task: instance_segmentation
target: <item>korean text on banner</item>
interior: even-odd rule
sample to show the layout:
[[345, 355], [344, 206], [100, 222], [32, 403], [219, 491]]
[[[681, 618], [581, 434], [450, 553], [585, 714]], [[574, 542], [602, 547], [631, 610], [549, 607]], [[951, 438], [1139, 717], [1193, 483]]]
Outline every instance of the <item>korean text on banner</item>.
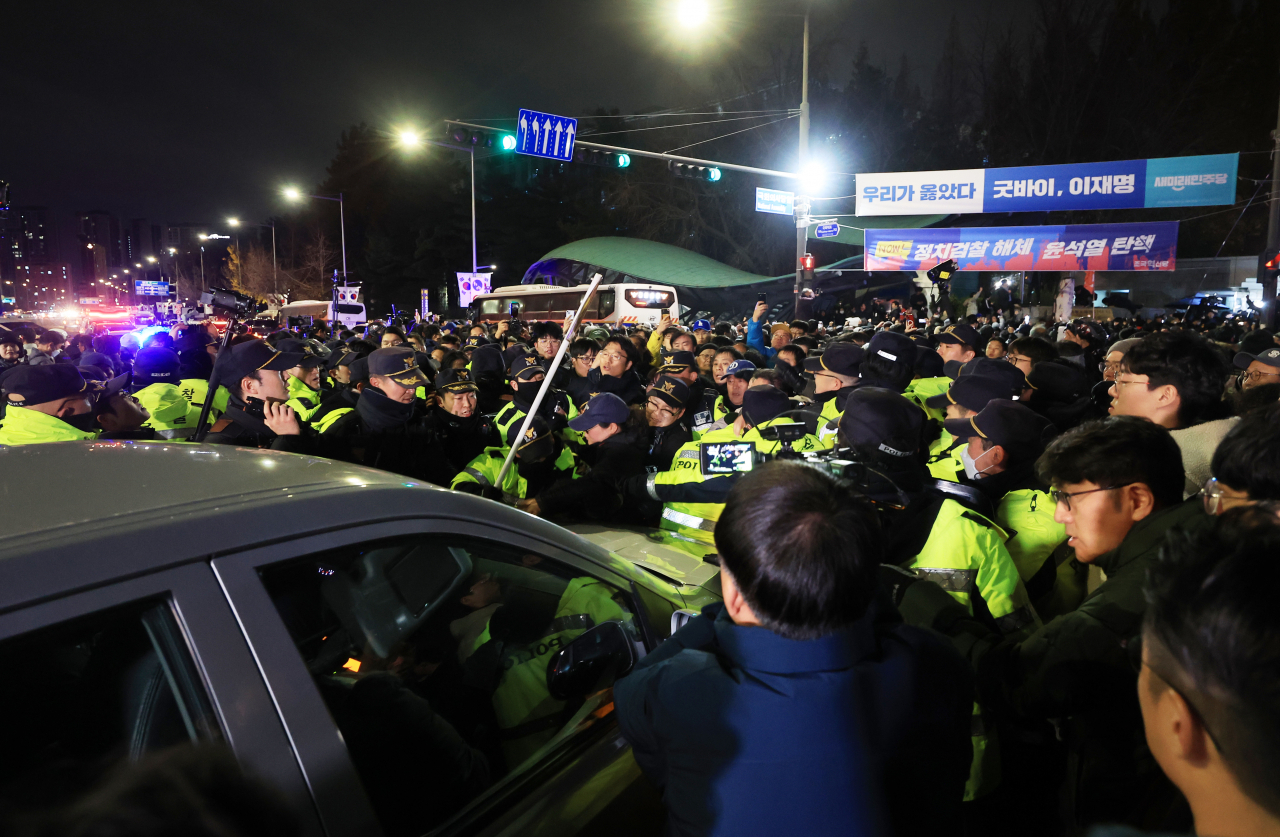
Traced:
[[468, 273], [458, 272], [457, 277], [459, 289], [459, 307], [468, 308], [477, 294], [491, 292], [491, 273]]
[[1238, 154], [1227, 154], [1074, 164], [949, 171], [858, 174], [857, 216], [951, 213], [977, 213], [1222, 205], [1234, 204]]
[[901, 229], [866, 229], [865, 234], [865, 270], [925, 270], [948, 259], [955, 259], [959, 270], [997, 271], [1014, 270], [1045, 271], [1104, 270], [1115, 271], [1170, 271], [1176, 268], [1177, 221], [1084, 225], [981, 228]]

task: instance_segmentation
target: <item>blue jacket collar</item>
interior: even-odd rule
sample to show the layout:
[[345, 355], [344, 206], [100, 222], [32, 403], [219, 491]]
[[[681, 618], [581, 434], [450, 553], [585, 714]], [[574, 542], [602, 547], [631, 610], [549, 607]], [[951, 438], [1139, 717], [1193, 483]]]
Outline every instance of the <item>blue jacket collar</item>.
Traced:
[[870, 607], [867, 613], [856, 622], [823, 637], [812, 640], [793, 640], [785, 638], [765, 628], [735, 625], [725, 609], [721, 609], [715, 620], [716, 639], [721, 651], [743, 670], [780, 674], [847, 670], [874, 652], [876, 646], [872, 612]]

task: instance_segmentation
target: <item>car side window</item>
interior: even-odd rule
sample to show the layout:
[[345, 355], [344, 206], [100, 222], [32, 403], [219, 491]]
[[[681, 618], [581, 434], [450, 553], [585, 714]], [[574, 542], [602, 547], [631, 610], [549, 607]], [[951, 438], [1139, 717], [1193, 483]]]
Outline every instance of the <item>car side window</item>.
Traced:
[[25, 809], [58, 805], [64, 796], [83, 791], [105, 770], [123, 759], [135, 760], [147, 754], [180, 743], [221, 738], [221, 733], [208, 696], [168, 602], [152, 600], [102, 611], [0, 641], [0, 665], [9, 675], [0, 680], [0, 706], [10, 722], [6, 727], [4, 756], [0, 758], [0, 810], [17, 813]]
[[610, 716], [612, 675], [605, 674], [586, 698], [557, 700], [549, 692], [547, 670], [553, 655], [589, 629], [604, 622], [618, 622], [636, 643], [640, 639], [627, 594], [601, 581], [540, 555], [488, 540], [430, 533], [337, 548], [261, 569], [260, 575], [344, 739], [351, 758], [384, 830], [391, 837], [422, 833], [441, 824], [474, 799], [539, 767], [582, 731]]

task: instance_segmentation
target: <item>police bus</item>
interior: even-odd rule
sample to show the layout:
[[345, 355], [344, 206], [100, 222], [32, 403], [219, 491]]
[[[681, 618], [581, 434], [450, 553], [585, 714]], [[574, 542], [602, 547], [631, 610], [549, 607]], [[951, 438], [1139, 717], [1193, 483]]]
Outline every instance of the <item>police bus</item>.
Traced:
[[[588, 286], [565, 287], [543, 284], [524, 284], [495, 289], [490, 292], [477, 294], [469, 309], [472, 322], [496, 322], [515, 317], [525, 321], [561, 321], [572, 316], [582, 301]], [[632, 283], [601, 285], [583, 315], [583, 322], [616, 325], [657, 325], [664, 313], [670, 313], [674, 319], [679, 313], [677, 292], [672, 286]]]
[[315, 300], [300, 300], [279, 307], [278, 316], [280, 322], [287, 323], [289, 318], [307, 317], [314, 321], [322, 321], [329, 324], [338, 323], [348, 329], [367, 322], [364, 304], [353, 302], [339, 302]]

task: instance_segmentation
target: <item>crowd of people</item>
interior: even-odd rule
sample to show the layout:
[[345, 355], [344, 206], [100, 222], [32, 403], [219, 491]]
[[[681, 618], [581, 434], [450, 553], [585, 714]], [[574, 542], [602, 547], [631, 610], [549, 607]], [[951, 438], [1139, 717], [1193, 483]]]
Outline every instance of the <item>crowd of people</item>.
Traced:
[[[1256, 322], [1189, 317], [1036, 323], [996, 313], [917, 319], [910, 305], [860, 307], [842, 323], [770, 322], [763, 302], [745, 322], [672, 322], [616, 330], [596, 323], [571, 336], [556, 322], [371, 323], [358, 331], [320, 324], [233, 336], [220, 353], [217, 329], [200, 322], [173, 328], [134, 348], [111, 336], [0, 333], [0, 445], [100, 439], [157, 439], [266, 448], [340, 459], [499, 501], [538, 516], [660, 528], [678, 546], [721, 566], [723, 600], [681, 630], [616, 685], [618, 717], [644, 771], [664, 789], [671, 833], [860, 833], [1074, 834], [1108, 822], [1170, 833], [1259, 834], [1280, 830], [1279, 743], [1269, 709], [1278, 692], [1273, 609], [1264, 603], [1280, 493], [1280, 342]], [[753, 442], [752, 466], [708, 470], [707, 445]]]

